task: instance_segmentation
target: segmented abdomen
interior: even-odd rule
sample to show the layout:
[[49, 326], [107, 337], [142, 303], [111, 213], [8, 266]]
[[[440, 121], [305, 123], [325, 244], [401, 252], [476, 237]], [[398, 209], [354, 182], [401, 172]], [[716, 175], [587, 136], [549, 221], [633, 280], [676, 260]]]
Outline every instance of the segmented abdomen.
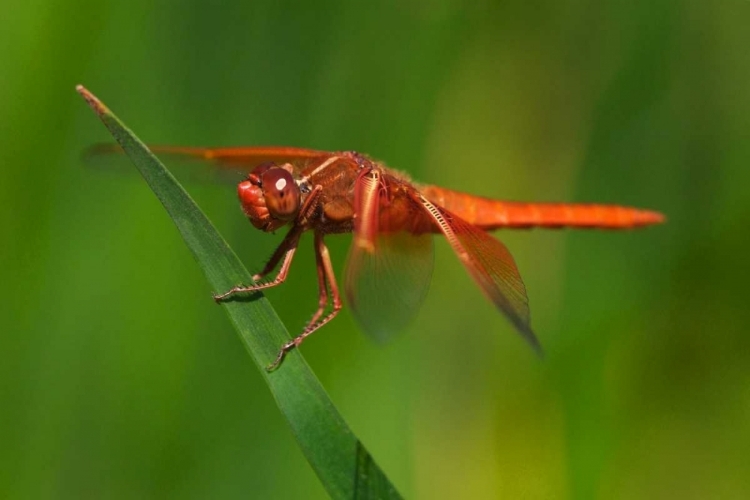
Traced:
[[618, 229], [632, 228], [664, 222], [664, 216], [660, 213], [653, 211], [614, 205], [510, 202], [490, 199], [471, 195], [433, 186], [426, 186], [420, 190], [430, 201], [445, 208], [471, 223], [486, 230], [502, 228], [528, 228], [535, 227], [558, 228], [564, 227]]

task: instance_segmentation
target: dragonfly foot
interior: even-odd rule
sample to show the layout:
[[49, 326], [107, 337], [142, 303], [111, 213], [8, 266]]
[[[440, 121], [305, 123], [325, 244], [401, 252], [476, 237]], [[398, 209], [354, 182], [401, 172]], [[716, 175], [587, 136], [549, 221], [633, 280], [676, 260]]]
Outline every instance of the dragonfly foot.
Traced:
[[271, 364], [266, 367], [266, 372], [272, 372], [276, 370], [280, 365], [284, 358], [287, 352], [298, 346], [297, 338], [288, 342], [282, 346], [275, 360]]
[[219, 303], [228, 298], [234, 295], [239, 292], [248, 291], [248, 287], [242, 284], [239, 284], [226, 292], [219, 294], [213, 294], [212, 296], [215, 302]]

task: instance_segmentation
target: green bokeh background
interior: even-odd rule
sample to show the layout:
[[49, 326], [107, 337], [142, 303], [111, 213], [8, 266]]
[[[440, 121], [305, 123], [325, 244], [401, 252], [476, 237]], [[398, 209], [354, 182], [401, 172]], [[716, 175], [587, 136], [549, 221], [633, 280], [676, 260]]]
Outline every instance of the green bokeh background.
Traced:
[[[8, 498], [326, 498], [325, 491], [302, 456], [272, 398], [167, 215], [138, 175], [120, 175], [83, 168], [78, 153], [89, 144], [109, 139], [104, 129], [73, 89], [83, 82], [147, 142], [188, 145], [286, 144], [330, 150], [353, 149], [368, 153], [422, 181], [494, 197], [513, 199], [616, 202], [662, 210], [670, 220], [665, 226], [630, 232], [517, 231], [497, 233], [514, 253], [529, 291], [534, 326], [548, 354], [540, 362], [476, 288], [444, 242], [439, 242], [431, 293], [409, 331], [384, 347], [373, 344], [359, 332], [347, 311], [303, 346], [302, 351], [351, 426], [405, 497], [414, 498], [745, 498], [750, 496], [750, 355], [747, 256], [750, 221], [750, 29], [750, 2], [690, 0], [490, 2], [424, 1], [233, 2], [219, 6], [198, 2], [74, 2], [32, 0], [4, 7], [0, 22], [0, 277], [0, 496]], [[249, 267], [257, 271], [282, 236], [258, 233], [242, 218], [232, 186], [191, 184], [189, 190]], [[318, 300], [310, 238], [306, 238], [287, 284], [266, 294], [292, 332], [301, 329]], [[349, 237], [329, 238], [337, 270], [341, 275]]]

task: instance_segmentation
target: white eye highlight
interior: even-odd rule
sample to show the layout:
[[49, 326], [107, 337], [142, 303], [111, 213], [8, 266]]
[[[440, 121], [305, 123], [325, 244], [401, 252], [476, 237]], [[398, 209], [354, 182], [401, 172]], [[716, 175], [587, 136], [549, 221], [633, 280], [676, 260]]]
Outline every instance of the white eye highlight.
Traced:
[[262, 185], [264, 186], [263, 191], [263, 197], [267, 208], [272, 218], [281, 221], [287, 221], [292, 220], [296, 216], [300, 206], [300, 190], [290, 172], [282, 168], [275, 167], [269, 169], [263, 173]]

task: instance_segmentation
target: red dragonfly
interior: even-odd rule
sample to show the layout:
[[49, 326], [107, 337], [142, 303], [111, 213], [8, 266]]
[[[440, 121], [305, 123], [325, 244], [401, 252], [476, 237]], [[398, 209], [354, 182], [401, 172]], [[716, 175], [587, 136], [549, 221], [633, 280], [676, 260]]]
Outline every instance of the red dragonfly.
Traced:
[[[344, 290], [349, 306], [361, 327], [377, 339], [382, 339], [405, 326], [414, 315], [426, 295], [433, 267], [432, 234], [442, 234], [479, 287], [536, 351], [541, 347], [531, 327], [527, 293], [514, 260], [505, 245], [485, 232], [501, 228], [562, 227], [624, 229], [663, 223], [664, 216], [657, 212], [613, 205], [536, 203], [500, 201], [413, 182], [407, 176], [355, 151], [329, 152], [289, 147], [198, 148], [158, 146], [150, 148], [155, 152], [195, 158], [250, 172], [237, 186], [241, 207], [254, 227], [269, 233], [287, 225], [288, 232], [263, 269], [253, 277], [254, 283], [235, 287], [214, 297], [217, 302], [245, 293], [273, 287], [285, 282], [301, 235], [306, 231], [313, 230], [319, 294], [318, 308], [300, 335], [282, 346], [269, 371], [279, 366], [286, 353], [335, 317], [342, 308], [342, 299], [324, 237], [329, 234], [354, 232], [345, 272]], [[278, 266], [275, 276], [268, 278]]]

